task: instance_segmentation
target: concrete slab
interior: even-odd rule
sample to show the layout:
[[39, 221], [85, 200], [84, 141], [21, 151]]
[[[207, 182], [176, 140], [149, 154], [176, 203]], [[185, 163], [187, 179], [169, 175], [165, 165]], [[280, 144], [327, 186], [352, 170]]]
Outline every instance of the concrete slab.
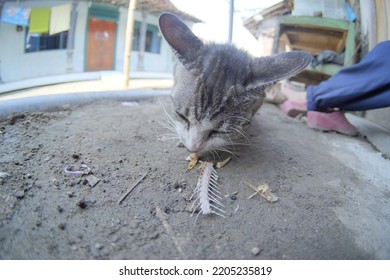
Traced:
[[358, 128], [360, 134], [361, 134], [379, 151], [387, 158], [390, 158], [390, 131], [385, 128], [365, 119], [352, 114], [347, 114], [347, 117], [350, 122]]
[[[92, 72], [72, 73], [60, 75], [56, 75], [31, 79], [22, 80], [8, 83], [0, 84], [0, 94], [15, 91], [34, 88], [35, 87], [44, 87], [49, 85], [64, 84], [68, 83], [77, 82], [98, 81], [103, 82], [107, 84], [111, 84], [116, 87], [122, 86], [123, 78], [123, 73], [116, 71], [98, 71], [96, 72]], [[135, 79], [143, 79], [172, 80], [174, 76], [170, 73], [146, 72], [135, 71], [130, 73], [130, 78]]]

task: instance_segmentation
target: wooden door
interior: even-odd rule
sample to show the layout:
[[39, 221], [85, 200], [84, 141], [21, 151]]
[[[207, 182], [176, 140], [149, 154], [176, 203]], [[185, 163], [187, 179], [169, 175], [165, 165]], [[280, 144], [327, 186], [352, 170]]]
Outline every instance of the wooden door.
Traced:
[[116, 22], [112, 21], [100, 20], [90, 16], [88, 27], [87, 45], [86, 52], [86, 71], [114, 70], [115, 34], [116, 36]]

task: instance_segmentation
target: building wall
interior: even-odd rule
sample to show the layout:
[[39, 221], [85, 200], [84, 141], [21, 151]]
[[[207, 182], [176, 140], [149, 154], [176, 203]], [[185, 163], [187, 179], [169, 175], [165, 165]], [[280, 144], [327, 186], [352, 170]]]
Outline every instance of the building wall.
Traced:
[[[66, 50], [51, 50], [39, 52], [25, 53], [24, 49], [25, 45], [25, 37], [26, 33], [25, 29], [19, 32], [16, 31], [16, 26], [12, 24], [0, 23], [0, 55], [1, 67], [0, 71], [2, 82], [9, 82], [24, 79], [65, 73], [66, 69]], [[67, 1], [26, 1], [20, 2], [20, 6], [25, 7], [49, 7], [55, 4], [56, 5], [67, 3]], [[15, 5], [15, 2], [5, 3], [5, 6], [10, 5]]]
[[[144, 67], [145, 71], [150, 72], [173, 72], [173, 59], [172, 52], [168, 44], [162, 39], [161, 46], [161, 50], [160, 54], [157, 54], [145, 52], [144, 57]], [[117, 50], [117, 70], [122, 72], [123, 68], [124, 49], [125, 41], [125, 35], [121, 36], [118, 36], [119, 38]], [[127, 9], [121, 9], [120, 14], [120, 29], [118, 29], [118, 34], [125, 34], [125, 29], [127, 18]], [[138, 51], [133, 51], [131, 55], [131, 70], [136, 70], [138, 63]], [[158, 17], [148, 14], [146, 20], [150, 24], [158, 26]], [[134, 15], [134, 19], [141, 22], [141, 12], [135, 11]]]
[[[85, 55], [86, 37], [88, 14], [88, 1], [80, 1], [77, 7], [77, 16], [73, 54], [69, 57], [67, 49], [59, 50], [50, 50], [28, 53], [24, 51], [26, 31], [16, 32], [16, 25], [8, 24], [0, 22], [0, 82], [6, 83], [20, 80], [69, 73], [80, 73], [84, 71], [85, 67]], [[161, 54], [145, 53], [144, 62], [144, 67], [146, 72], [172, 72], [173, 66], [172, 57], [172, 53], [168, 45], [162, 39]], [[125, 34], [127, 18], [127, 9], [121, 7], [118, 12], [120, 12], [117, 29], [117, 37], [115, 53], [115, 70], [119, 71], [123, 71], [124, 56]], [[73, 2], [71, 1], [40, 1], [22, 1], [18, 3], [22, 7], [49, 7]], [[131, 71], [137, 70], [138, 56], [138, 52], [132, 51]], [[148, 15], [147, 22], [158, 26], [158, 17], [150, 15]], [[142, 19], [140, 13], [135, 11], [135, 19], [138, 20]], [[9, 2], [4, 5], [16, 5], [16, 2]]]
[[[371, 41], [374, 41], [374, 44], [371, 44], [371, 49], [378, 43], [386, 40], [390, 40], [390, 22], [389, 18], [390, 14], [390, 5], [389, 1], [383, 0], [374, 0], [374, 6], [375, 12], [372, 13], [376, 15], [376, 19], [377, 20], [373, 21], [372, 17], [366, 20], [372, 25], [374, 25], [375, 31], [370, 34], [373, 37]], [[385, 108], [366, 111], [366, 118], [387, 129], [390, 130], [390, 108], [389, 107]], [[360, 1], [361, 4], [367, 1]]]

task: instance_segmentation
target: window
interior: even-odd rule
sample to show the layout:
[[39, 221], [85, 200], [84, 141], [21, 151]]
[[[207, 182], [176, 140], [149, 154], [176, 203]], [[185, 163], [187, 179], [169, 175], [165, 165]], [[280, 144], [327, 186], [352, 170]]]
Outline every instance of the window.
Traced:
[[[158, 54], [160, 53], [161, 43], [161, 36], [158, 27], [154, 25], [148, 24], [147, 25], [146, 35], [145, 42], [145, 51], [148, 52]], [[135, 51], [139, 51], [139, 47], [140, 33], [141, 24], [139, 21], [135, 21], [134, 24], [134, 30], [132, 50]]]
[[25, 48], [25, 52], [28, 53], [49, 50], [66, 49], [67, 45], [68, 31], [67, 31], [52, 35], [46, 34], [28, 33], [28, 27], [26, 33]]

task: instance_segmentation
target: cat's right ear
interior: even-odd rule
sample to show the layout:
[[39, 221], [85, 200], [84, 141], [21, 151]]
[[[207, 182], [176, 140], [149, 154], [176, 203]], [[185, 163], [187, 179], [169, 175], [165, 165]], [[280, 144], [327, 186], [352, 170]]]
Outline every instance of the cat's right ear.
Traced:
[[198, 57], [198, 53], [203, 44], [192, 32], [179, 18], [172, 14], [168, 13], [163, 13], [159, 19], [159, 24], [161, 32], [165, 39], [172, 48], [175, 54], [183, 64], [185, 66], [194, 63]]

